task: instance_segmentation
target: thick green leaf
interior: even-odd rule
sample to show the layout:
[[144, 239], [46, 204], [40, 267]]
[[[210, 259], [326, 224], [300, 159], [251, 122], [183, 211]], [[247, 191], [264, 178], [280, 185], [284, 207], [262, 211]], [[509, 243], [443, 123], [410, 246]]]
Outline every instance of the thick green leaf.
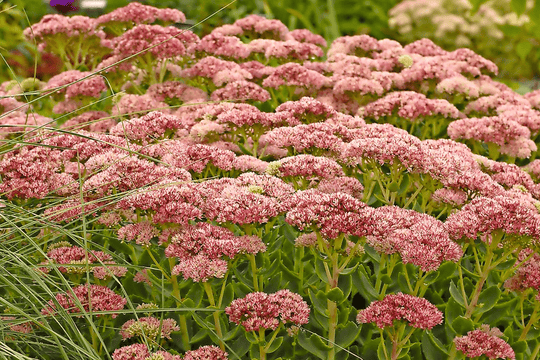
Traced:
[[422, 338], [422, 350], [427, 360], [435, 360], [446, 359], [448, 358], [448, 354], [446, 350], [439, 340], [434, 337], [430, 331], [424, 331]]
[[245, 334], [246, 339], [252, 344], [258, 344], [259, 342], [259, 338], [251, 331], [246, 331]]
[[511, 259], [509, 260], [508, 260], [499, 264], [496, 266], [496, 270], [506, 270], [511, 268], [515, 263], [517, 259]]
[[494, 285], [482, 291], [480, 295], [478, 300], [478, 304], [474, 312], [476, 314], [480, 314], [485, 312], [489, 310], [496, 304], [500, 297], [501, 292], [497, 285]]
[[232, 354], [236, 354], [240, 359], [248, 352], [251, 345], [249, 341], [247, 340], [245, 336], [239, 336], [237, 340], [231, 345], [229, 345], [231, 349], [230, 353], [230, 358], [233, 359], [239, 359]]
[[352, 290], [352, 275], [340, 275], [338, 283], [339, 288], [341, 289], [344, 295], [344, 299], [348, 298]]
[[360, 270], [352, 274], [352, 280], [354, 285], [357, 289], [360, 294], [370, 302], [377, 300], [378, 294], [373, 286], [366, 276], [365, 273]]
[[451, 295], [454, 300], [460, 305], [465, 308], [465, 302], [461, 292], [460, 291], [456, 286], [453, 281], [451, 281], [449, 289]]
[[339, 288], [334, 288], [327, 292], [326, 295], [329, 300], [334, 302], [336, 303], [340, 303], [344, 298], [344, 294], [342, 290], [338, 287]]
[[314, 293], [310, 288], [309, 292], [309, 296], [311, 300], [311, 302], [316, 311], [325, 316], [326, 317], [328, 317], [327, 312], [327, 298], [325, 293], [324, 292], [320, 290], [316, 293]]
[[190, 338], [190, 342], [195, 343], [196, 343], [204, 339], [208, 334], [209, 333], [207, 329], [203, 328], [201, 328], [195, 335]]
[[326, 283], [329, 283], [326, 273], [323, 260], [317, 258], [315, 262], [315, 270], [317, 274], [322, 281]]
[[298, 334], [298, 342], [301, 347], [323, 360], [326, 360], [328, 357], [328, 350], [331, 348], [328, 348], [316, 334], [312, 335], [308, 338], [304, 331]]
[[358, 337], [362, 328], [350, 321], [344, 326], [340, 324], [337, 329], [336, 334], [336, 343], [340, 346], [344, 348], [348, 348]]
[[452, 323], [452, 327], [456, 332], [458, 334], [464, 335], [469, 331], [475, 330], [474, 329], [474, 324], [471, 319], [466, 318], [462, 316], [458, 316]]
[[234, 286], [230, 282], [225, 288], [222, 300], [221, 305], [222, 308], [230, 305], [234, 298]]
[[279, 349], [279, 348], [283, 342], [283, 339], [285, 339], [281, 336], [274, 339], [274, 340], [270, 346], [267, 351], [267, 353], [271, 353], [274, 352]]

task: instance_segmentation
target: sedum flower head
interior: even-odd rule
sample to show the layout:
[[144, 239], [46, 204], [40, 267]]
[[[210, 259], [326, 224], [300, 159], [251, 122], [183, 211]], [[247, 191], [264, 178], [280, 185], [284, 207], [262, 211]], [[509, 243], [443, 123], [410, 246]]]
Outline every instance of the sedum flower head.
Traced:
[[483, 355], [490, 359], [515, 359], [515, 352], [507, 342], [499, 337], [503, 335], [498, 328], [494, 328], [490, 329], [489, 325], [484, 324], [480, 327], [482, 328], [467, 332], [467, 335], [454, 338], [454, 341], [456, 348], [470, 358], [476, 358]]
[[394, 320], [405, 320], [409, 326], [422, 329], [431, 329], [435, 326], [442, 323], [443, 319], [443, 313], [427, 300], [425, 299], [406, 294], [401, 293], [388, 295], [382, 300], [373, 302], [365, 309], [360, 311], [357, 316], [358, 323], [375, 323], [380, 329], [393, 325]]

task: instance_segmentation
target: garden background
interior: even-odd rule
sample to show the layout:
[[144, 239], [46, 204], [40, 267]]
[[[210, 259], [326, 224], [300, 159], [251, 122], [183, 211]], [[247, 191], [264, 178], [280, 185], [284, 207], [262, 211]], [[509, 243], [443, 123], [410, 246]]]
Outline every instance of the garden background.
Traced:
[[71, 5], [9, 0], [0, 3], [0, 311], [0, 359], [109, 359], [116, 360], [265, 359], [536, 359], [540, 352], [540, 294], [540, 160], [536, 160], [540, 118], [540, 1], [386, 0], [336, 1], [108, 1], [105, 9], [83, 9], [79, 1]]

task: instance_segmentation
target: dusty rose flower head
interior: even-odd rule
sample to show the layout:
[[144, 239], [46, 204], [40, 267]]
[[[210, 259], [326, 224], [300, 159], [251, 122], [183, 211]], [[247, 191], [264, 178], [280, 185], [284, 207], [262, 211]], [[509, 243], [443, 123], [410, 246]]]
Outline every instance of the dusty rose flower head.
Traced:
[[147, 221], [142, 221], [138, 223], [126, 225], [122, 227], [118, 230], [118, 236], [119, 240], [126, 241], [131, 241], [135, 240], [138, 245], [146, 246], [150, 246], [150, 240], [155, 237], [159, 237], [159, 231], [151, 222]]
[[498, 328], [494, 328], [490, 329], [489, 325], [484, 324], [480, 327], [482, 328], [467, 332], [467, 335], [454, 338], [454, 343], [459, 351], [463, 353], [470, 358], [476, 358], [483, 355], [490, 359], [515, 359], [515, 352], [507, 342], [499, 337], [503, 335]]
[[148, 340], [154, 342], [158, 341], [158, 337], [171, 340], [171, 333], [180, 330], [175, 320], [170, 318], [161, 320], [155, 317], [150, 316], [140, 318], [137, 320], [129, 320], [123, 324], [120, 333], [124, 341], [125, 340], [134, 337], [139, 337], [143, 338], [145, 335]]
[[353, 36], [344, 36], [340, 37], [333, 41], [328, 52], [328, 56], [339, 53], [354, 55], [361, 57], [362, 56], [369, 55], [373, 52], [379, 50], [379, 45], [378, 41], [374, 38], [370, 36], [366, 35], [357, 35]]
[[433, 56], [444, 55], [448, 52], [437, 45], [431, 40], [427, 38], [422, 39], [418, 40], [408, 44], [403, 48], [405, 52], [409, 53], [418, 54], [424, 56]]
[[[123, 309], [127, 302], [128, 301], [107, 287], [96, 285], [80, 285], [67, 292], [58, 294], [55, 297], [59, 304], [67, 311], [71, 313], [79, 313], [84, 309], [85, 313], [90, 311], [90, 303], [93, 311], [111, 311]], [[51, 300], [50, 300], [47, 307], [41, 310], [43, 315], [54, 315], [57, 310], [55, 303]], [[82, 306], [82, 310], [74, 299], [74, 295]], [[113, 313], [112, 316], [114, 318], [118, 315]], [[104, 315], [96, 315], [100, 316]]]
[[294, 63], [287, 63], [274, 68], [273, 72], [262, 82], [263, 87], [268, 87], [276, 89], [282, 86], [293, 86], [311, 89], [318, 89], [329, 84], [329, 79], [315, 71], [307, 69], [301, 65]]
[[98, 35], [103, 38], [105, 34], [99, 34], [95, 28], [96, 24], [95, 19], [80, 15], [69, 17], [57, 14], [46, 14], [39, 22], [24, 30], [24, 36], [29, 40], [34, 39], [39, 42], [46, 41], [47, 37], [62, 34], [68, 37], [74, 37], [80, 35], [87, 37], [94, 35]]
[[449, 216], [445, 222], [445, 226], [451, 238], [458, 240], [463, 238], [476, 239], [479, 234], [488, 235], [498, 230], [501, 230], [508, 235], [512, 235], [515, 237], [532, 237], [535, 242], [540, 238], [540, 217], [537, 210], [531, 203], [518, 198], [514, 198], [504, 195], [497, 195], [492, 198], [484, 197], [478, 197], [474, 199], [468, 204], [463, 207], [460, 211]]
[[321, 179], [331, 179], [340, 176], [344, 176], [343, 167], [333, 160], [325, 157], [318, 157], [307, 154], [303, 154], [285, 158], [280, 160], [279, 173], [278, 177], [289, 177], [293, 178], [298, 177], [303, 177], [309, 180], [316, 178]]
[[327, 46], [327, 42], [321, 35], [315, 34], [310, 31], [306, 29], [296, 29], [287, 33], [285, 39], [292, 39], [300, 42], [304, 42], [309, 43], [323, 47], [323, 48]]
[[102, 92], [107, 90], [107, 87], [103, 78], [99, 75], [91, 77], [76, 83], [74, 82], [91, 74], [91, 72], [83, 72], [76, 70], [69, 70], [54, 76], [48, 81], [44, 89], [52, 89], [73, 83], [73, 84], [64, 89], [63, 89], [56, 93], [65, 93], [65, 97], [67, 100], [80, 97], [88, 97], [99, 98]]
[[180, 260], [179, 264], [174, 267], [172, 271], [172, 275], [177, 275], [182, 274], [185, 279], [191, 279], [195, 282], [205, 282], [213, 278], [223, 278], [228, 269], [227, 261], [220, 259], [211, 259], [204, 255], [197, 255], [192, 257]]
[[89, 111], [74, 117], [62, 124], [62, 128], [72, 130], [85, 130], [91, 132], [95, 132], [104, 133], [110, 130], [116, 123], [115, 119], [109, 118], [110, 116], [107, 112], [101, 111]]
[[209, 55], [218, 56], [231, 59], [245, 59], [250, 55], [251, 50], [248, 44], [244, 44], [237, 36], [228, 36], [217, 33], [213, 33], [203, 37], [200, 41], [191, 45], [188, 49], [188, 53], [197, 55], [198, 56], [204, 58], [205, 55]]
[[[537, 290], [540, 290], [540, 256], [529, 249], [524, 249], [519, 252], [518, 257], [518, 264], [519, 266], [512, 277], [511, 277], [504, 283], [504, 287], [512, 291], [522, 292], [530, 288]], [[526, 261], [524, 260], [531, 255], [533, 256]]]
[[187, 85], [178, 81], [167, 81], [165, 82], [151, 85], [148, 89], [146, 93], [154, 98], [158, 101], [162, 102], [166, 101], [177, 100], [183, 102], [189, 102], [195, 100], [204, 100], [208, 98], [206, 92], [201, 89]]
[[242, 29], [243, 33], [240, 35], [248, 36], [255, 38], [266, 38], [279, 40], [284, 39], [289, 30], [281, 21], [273, 19], [267, 19], [259, 15], [253, 14], [241, 19], [236, 20], [233, 24], [233, 26], [237, 26]]
[[169, 108], [167, 104], [156, 100], [147, 94], [143, 95], [125, 94], [119, 100], [116, 104], [113, 104], [112, 115], [125, 115], [131, 118], [138, 117], [153, 111], [158, 111], [163, 113], [167, 113]]
[[186, 48], [193, 39], [181, 30], [171, 26], [167, 27], [163, 27], [156, 25], [145, 25], [141, 24], [125, 32], [120, 36], [113, 39], [114, 54], [124, 57], [135, 54], [159, 43], [165, 42], [147, 51], [152, 54], [154, 59], [164, 59], [177, 57], [186, 55]]
[[272, 294], [268, 294], [261, 292], [248, 293], [244, 298], [233, 300], [230, 305], [225, 309], [225, 313], [229, 316], [229, 320], [244, 327], [246, 331], [256, 331], [260, 329], [270, 329], [274, 330], [278, 327], [280, 323], [284, 324], [291, 323], [298, 326], [307, 324], [310, 311], [308, 304], [304, 301], [300, 295], [291, 292], [286, 289]]
[[367, 217], [369, 217], [369, 209], [366, 209], [366, 204], [351, 196], [343, 193], [337, 193], [327, 194], [310, 188], [310, 190], [300, 191], [296, 193], [285, 202], [285, 206], [289, 209], [284, 220], [290, 224], [297, 227], [301, 230], [308, 229], [319, 230], [324, 237], [330, 239], [335, 239], [340, 233], [345, 234], [353, 234], [361, 236], [365, 235], [369, 224]]
[[325, 54], [319, 46], [309, 43], [303, 43], [295, 40], [279, 41], [264, 39], [257, 39], [250, 42], [249, 45], [252, 53], [263, 53], [266, 59], [277, 59], [282, 61], [293, 60], [307, 60], [317, 57], [321, 57]]
[[268, 101], [271, 97], [269, 92], [258, 85], [252, 82], [244, 80], [236, 80], [238, 81], [229, 82], [225, 87], [215, 90], [211, 95], [211, 99], [215, 101], [232, 100], [244, 100], [242, 101], [250, 100], [264, 102]]
[[216, 346], [211, 345], [209, 346], [202, 346], [196, 350], [192, 350], [185, 353], [183, 360], [228, 360], [228, 353], [224, 352], [220, 348]]
[[462, 255], [461, 246], [450, 239], [443, 223], [430, 215], [393, 206], [384, 206], [372, 210], [371, 230], [367, 237], [367, 243], [379, 251], [388, 254], [399, 253], [404, 263], [411, 263], [419, 267], [424, 271], [435, 271], [443, 261], [459, 261]]
[[113, 135], [126, 137], [131, 140], [138, 140], [146, 143], [154, 141], [165, 136], [166, 132], [173, 132], [184, 127], [179, 118], [173, 115], [168, 115], [158, 111], [153, 111], [138, 118], [131, 118], [130, 120], [122, 122], [110, 129], [110, 134]]
[[143, 23], [150, 24], [158, 20], [165, 22], [185, 22], [186, 20], [185, 15], [180, 11], [176, 9], [160, 9], [150, 6], [144, 5], [138, 2], [131, 2], [126, 6], [116, 9], [109, 13], [102, 15], [96, 19], [96, 23], [100, 25], [117, 22], [136, 24], [141, 24]]
[[443, 313], [427, 300], [425, 299], [401, 293], [387, 295], [382, 301], [374, 301], [365, 309], [360, 311], [357, 316], [358, 323], [374, 323], [381, 329], [388, 326], [392, 326], [395, 320], [405, 320], [409, 326], [422, 329], [431, 329], [435, 326], [443, 323]]
[[283, 112], [290, 116], [294, 116], [300, 122], [306, 124], [317, 122], [324, 121], [330, 118], [337, 117], [337, 112], [331, 107], [311, 97], [303, 97], [297, 101], [288, 101], [280, 105], [275, 109], [276, 113]]
[[442, 188], [435, 191], [432, 195], [432, 199], [437, 202], [447, 203], [453, 206], [459, 206], [464, 204], [467, 200], [467, 195], [464, 191], [460, 190], [452, 189]]
[[114, 351], [112, 355], [112, 360], [144, 360], [151, 355], [146, 345], [144, 344], [134, 344], [119, 348]]
[[384, 97], [373, 102], [364, 107], [363, 116], [378, 119], [382, 117], [394, 115], [414, 121], [419, 118], [419, 122], [423, 118], [429, 116], [442, 116], [454, 119], [459, 118], [461, 114], [457, 108], [446, 100], [440, 99], [429, 99], [423, 94], [411, 91], [402, 91], [398, 92], [393, 92], [388, 94]]
[[316, 189], [324, 193], [337, 193], [341, 192], [352, 196], [358, 199], [362, 199], [363, 195], [364, 187], [360, 181], [354, 177], [342, 176], [338, 176], [338, 177], [326, 179], [322, 179]]
[[[12, 316], [0, 316], [0, 323], [5, 322], [10, 331], [22, 334], [27, 334], [32, 333], [34, 329], [33, 324], [33, 323], [28, 321], [26, 322], [17, 321], [17, 318]], [[3, 330], [6, 329], [2, 325]]]

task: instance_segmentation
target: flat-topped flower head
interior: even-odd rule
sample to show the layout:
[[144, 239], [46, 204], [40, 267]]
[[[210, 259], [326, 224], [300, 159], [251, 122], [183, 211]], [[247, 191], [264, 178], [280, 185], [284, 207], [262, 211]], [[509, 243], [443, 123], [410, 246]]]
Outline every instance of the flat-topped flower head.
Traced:
[[466, 356], [470, 358], [477, 358], [481, 356], [486, 356], [489, 360], [498, 359], [516, 359], [515, 353], [511, 346], [500, 337], [504, 334], [497, 328], [490, 329], [489, 325], [484, 324], [478, 329], [469, 332], [464, 336], [459, 336], [454, 338], [454, 343], [458, 351], [462, 352]]
[[102, 15], [96, 19], [97, 24], [102, 25], [107, 25], [107, 23], [115, 22], [126, 23], [131, 27], [135, 24], [151, 24], [158, 20], [165, 22], [186, 22], [186, 17], [182, 12], [176, 9], [161, 9], [139, 3], [140, 2], [132, 2], [125, 6], [114, 10], [109, 13]]
[[246, 331], [256, 331], [262, 329], [269, 329], [274, 330], [278, 327], [280, 323], [285, 324], [291, 323], [297, 326], [303, 325], [308, 323], [310, 308], [300, 295], [291, 292], [285, 289], [272, 294], [268, 294], [261, 292], [248, 293], [244, 298], [233, 300], [230, 305], [225, 309], [225, 313], [229, 316], [229, 320], [244, 327]]
[[443, 313], [437, 309], [437, 307], [425, 299], [401, 293], [386, 295], [384, 299], [380, 301], [374, 301], [365, 309], [360, 311], [357, 316], [358, 323], [374, 323], [381, 329], [393, 325], [395, 321], [406, 321], [409, 326], [426, 330], [431, 329], [443, 322]]
[[112, 357], [113, 360], [144, 360], [151, 355], [150, 352], [145, 344], [134, 344], [126, 346], [117, 349], [113, 352]]
[[212, 345], [206, 345], [208, 346], [203, 346], [197, 349], [198, 350], [193, 350], [189, 351], [184, 354], [183, 360], [228, 360], [228, 353], [223, 351], [219, 347]]
[[238, 34], [252, 38], [265, 38], [279, 40], [283, 40], [289, 31], [285, 24], [278, 20], [274, 19], [267, 19], [263, 16], [252, 14], [244, 18], [236, 20], [233, 24], [233, 26], [237, 26], [242, 29], [242, 34]]
[[159, 337], [163, 339], [171, 339], [171, 333], [180, 330], [175, 320], [170, 318], [161, 320], [155, 317], [150, 316], [148, 317], [142, 317], [137, 320], [129, 320], [123, 324], [120, 333], [124, 341], [125, 340], [134, 337], [146, 338], [155, 343]]
[[[104, 286], [94, 285], [80, 285], [73, 288], [69, 291], [65, 293], [60, 293], [55, 296], [57, 302], [68, 312], [72, 313], [89, 312], [91, 305], [92, 311], [113, 311], [123, 309], [127, 301], [126, 299], [117, 294], [112, 290]], [[47, 315], [53, 315], [58, 311], [56, 303], [50, 300], [47, 307], [42, 310], [42, 314]], [[112, 316], [114, 318], [118, 315], [113, 313]], [[79, 302], [82, 306], [82, 309], [78, 304]], [[78, 301], [75, 301], [75, 296]], [[104, 315], [96, 315], [100, 316]]]

